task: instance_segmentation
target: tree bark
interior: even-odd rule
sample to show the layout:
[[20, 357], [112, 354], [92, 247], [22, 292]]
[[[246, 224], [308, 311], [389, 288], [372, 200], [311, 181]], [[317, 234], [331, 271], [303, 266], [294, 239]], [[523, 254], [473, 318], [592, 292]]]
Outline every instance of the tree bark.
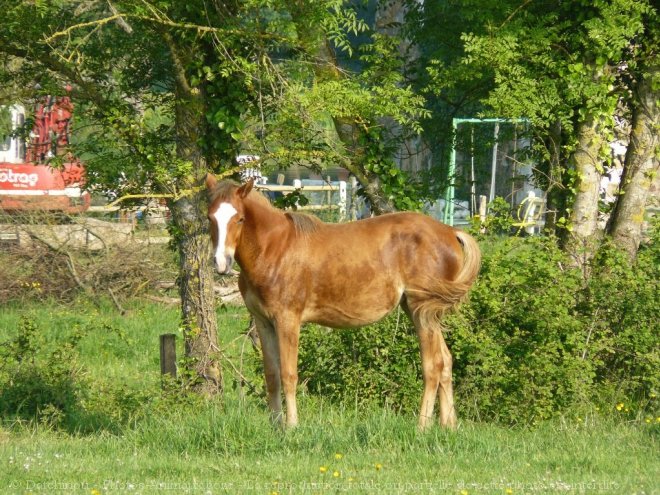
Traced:
[[659, 168], [657, 154], [659, 142], [658, 131], [660, 123], [657, 102], [657, 96], [652, 87], [652, 77], [659, 69], [657, 61], [646, 74], [639, 79], [635, 94], [635, 99], [632, 110], [632, 127], [617, 199], [608, 224], [607, 231], [617, 245], [627, 252], [631, 260], [635, 260], [642, 236], [642, 226], [649, 192]]
[[593, 256], [599, 240], [598, 224], [599, 200], [599, 190], [602, 171], [602, 164], [599, 157], [601, 149], [604, 144], [601, 132], [599, 119], [590, 114], [579, 126], [577, 147], [571, 157], [571, 164], [576, 174], [575, 196], [569, 219], [569, 231], [565, 248], [566, 252], [572, 257], [576, 266], [581, 267], [587, 274], [589, 262]]
[[200, 144], [202, 138], [206, 135], [205, 100], [202, 90], [189, 87], [182, 64], [174, 47], [169, 44], [177, 71], [175, 82], [175, 104], [176, 150], [177, 158], [192, 165], [192, 173], [180, 181], [180, 189], [192, 192], [170, 203], [174, 228], [173, 235], [179, 252], [179, 268], [178, 283], [181, 300], [181, 314], [185, 345], [185, 353], [194, 389], [209, 395], [221, 392], [223, 387], [217, 339], [217, 320], [215, 312], [215, 297], [213, 289], [213, 268], [211, 260], [211, 245], [206, 214], [207, 203], [205, 189], [201, 188], [208, 169], [206, 159]]

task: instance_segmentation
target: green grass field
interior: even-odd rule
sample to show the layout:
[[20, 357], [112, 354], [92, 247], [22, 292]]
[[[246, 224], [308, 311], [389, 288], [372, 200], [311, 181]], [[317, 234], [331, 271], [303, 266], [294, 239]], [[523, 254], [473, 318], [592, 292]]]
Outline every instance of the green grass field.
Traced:
[[[302, 493], [422, 494], [427, 493], [469, 494], [478, 493], [582, 493], [645, 494], [660, 493], [660, 464], [658, 460], [658, 424], [619, 419], [614, 404], [611, 411], [593, 411], [548, 422], [530, 430], [463, 421], [454, 433], [435, 428], [422, 434], [416, 430], [416, 418], [411, 414], [395, 414], [375, 405], [361, 411], [349, 404], [337, 405], [300, 392], [301, 427], [285, 433], [271, 427], [262, 398], [236, 387], [234, 367], [259, 382], [253, 371], [254, 352], [240, 335], [249, 322], [244, 310], [231, 308], [219, 313], [224, 347], [233, 364], [225, 369], [226, 394], [223, 400], [180, 399], [160, 392], [158, 334], [177, 331], [177, 309], [134, 301], [128, 315], [122, 318], [109, 306], [61, 307], [54, 305], [3, 308], [0, 317], [0, 343], [8, 340], [16, 331], [23, 314], [35, 322], [44, 348], [52, 348], [73, 332], [85, 330], [79, 344], [79, 366], [92, 390], [87, 397], [100, 420], [82, 414], [62, 427], [5, 417], [0, 428], [0, 493], [16, 494], [221, 493], [273, 494]], [[136, 402], [128, 408], [122, 401]]]

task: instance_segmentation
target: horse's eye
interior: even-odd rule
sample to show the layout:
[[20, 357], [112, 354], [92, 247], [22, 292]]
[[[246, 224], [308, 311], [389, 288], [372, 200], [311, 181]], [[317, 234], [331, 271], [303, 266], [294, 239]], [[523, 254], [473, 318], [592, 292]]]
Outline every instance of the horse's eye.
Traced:
[[244, 222], [245, 218], [246, 217], [240, 217], [237, 222], [238, 224], [242, 224]]

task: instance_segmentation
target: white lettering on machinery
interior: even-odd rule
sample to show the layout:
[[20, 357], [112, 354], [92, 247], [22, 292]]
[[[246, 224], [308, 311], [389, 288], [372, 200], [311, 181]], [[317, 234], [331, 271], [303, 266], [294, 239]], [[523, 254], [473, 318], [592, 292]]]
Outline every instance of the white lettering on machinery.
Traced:
[[28, 187], [33, 187], [37, 184], [39, 177], [37, 173], [17, 173], [10, 169], [0, 169], [0, 183], [9, 183], [30, 186]]

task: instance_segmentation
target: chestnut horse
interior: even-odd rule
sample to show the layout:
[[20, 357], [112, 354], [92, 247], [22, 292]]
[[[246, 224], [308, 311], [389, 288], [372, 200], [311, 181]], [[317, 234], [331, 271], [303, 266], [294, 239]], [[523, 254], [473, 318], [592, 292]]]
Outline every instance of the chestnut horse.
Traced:
[[394, 213], [344, 224], [327, 224], [312, 216], [278, 210], [261, 194], [252, 190], [252, 181], [241, 186], [229, 181], [218, 182], [210, 173], [206, 180], [210, 203], [208, 212], [217, 271], [222, 274], [230, 273], [235, 259], [240, 267], [239, 287], [248, 310], [253, 315], [262, 346], [268, 402], [273, 420], [283, 423], [281, 392], [283, 387], [286, 407], [286, 426], [295, 426], [298, 421], [296, 401], [298, 345], [301, 324], [311, 322], [336, 328], [357, 327], [377, 322], [399, 304], [414, 323], [420, 343], [424, 387], [419, 418], [419, 428], [425, 428], [433, 414], [436, 394], [440, 402], [440, 423], [448, 428], [456, 425], [452, 380], [452, 358], [442, 334], [440, 318], [465, 297], [479, 270], [480, 252], [475, 240], [467, 234], [421, 214], [409, 212]]

